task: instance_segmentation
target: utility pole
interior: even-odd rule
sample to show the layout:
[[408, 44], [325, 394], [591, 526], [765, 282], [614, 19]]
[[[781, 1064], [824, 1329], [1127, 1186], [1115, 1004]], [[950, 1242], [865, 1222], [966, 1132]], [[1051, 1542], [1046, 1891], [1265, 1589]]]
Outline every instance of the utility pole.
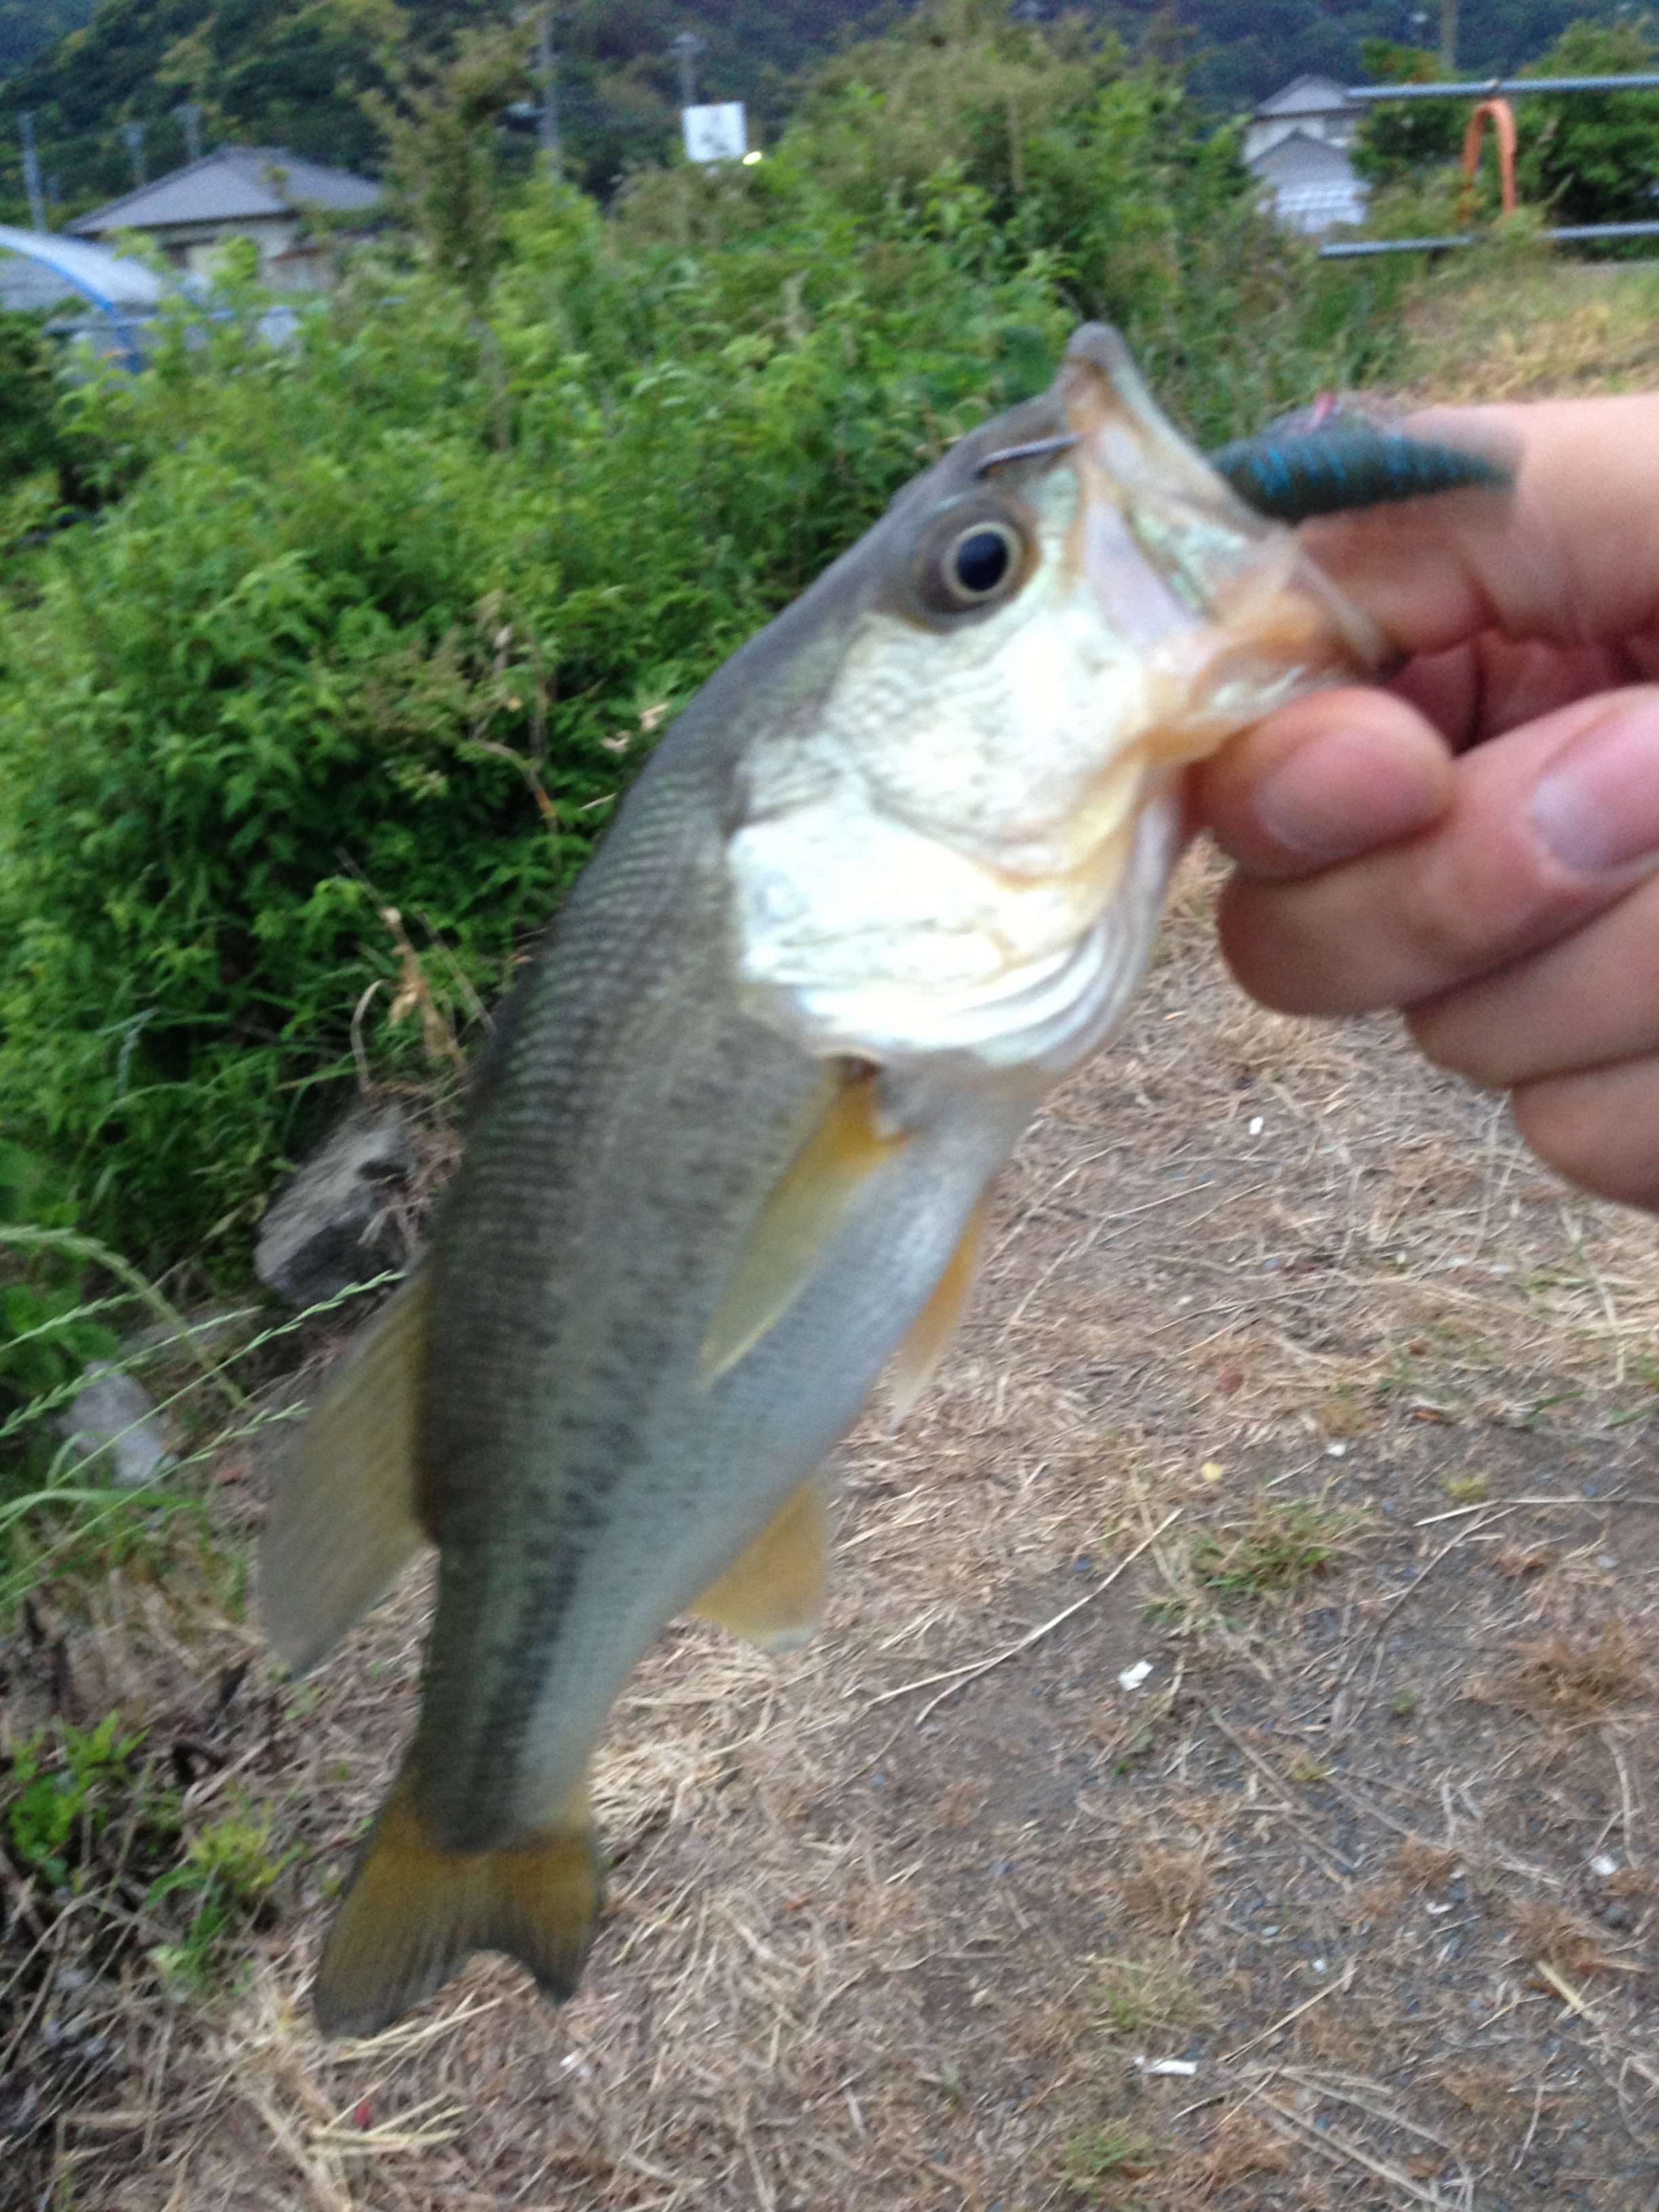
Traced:
[[697, 58], [706, 49], [706, 40], [695, 33], [685, 31], [677, 35], [670, 46], [678, 64], [682, 108], [696, 105], [696, 65]]
[[48, 226], [32, 114], [25, 112], [18, 117], [22, 145], [22, 167], [33, 228], [36, 232], [45, 232]]
[[555, 180], [562, 179], [562, 150], [559, 125], [556, 64], [553, 36], [553, 9], [550, 6], [541, 10], [538, 34], [538, 72], [541, 97], [539, 127], [540, 149], [549, 171]]
[[147, 180], [144, 156], [145, 126], [141, 122], [131, 121], [122, 125], [122, 136], [127, 146], [131, 160], [135, 188], [142, 188]]
[[1457, 64], [1456, 54], [1459, 9], [1459, 0], [1440, 0], [1440, 28], [1439, 58], [1449, 76], [1455, 76]]
[[180, 124], [185, 136], [188, 159], [192, 163], [200, 160], [202, 154], [201, 125], [203, 111], [199, 104], [185, 100], [171, 111], [173, 118]]

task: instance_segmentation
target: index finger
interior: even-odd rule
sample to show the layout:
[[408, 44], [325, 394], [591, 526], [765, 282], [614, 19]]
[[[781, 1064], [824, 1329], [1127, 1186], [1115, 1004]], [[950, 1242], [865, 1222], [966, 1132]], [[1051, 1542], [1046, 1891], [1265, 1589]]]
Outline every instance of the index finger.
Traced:
[[1509, 448], [1520, 457], [1514, 492], [1502, 505], [1478, 495], [1421, 499], [1308, 523], [1302, 532], [1309, 554], [1407, 655], [1438, 653], [1487, 632], [1571, 646], [1622, 638], [1652, 629], [1659, 614], [1659, 394], [1433, 410], [1407, 426], [1419, 434]]

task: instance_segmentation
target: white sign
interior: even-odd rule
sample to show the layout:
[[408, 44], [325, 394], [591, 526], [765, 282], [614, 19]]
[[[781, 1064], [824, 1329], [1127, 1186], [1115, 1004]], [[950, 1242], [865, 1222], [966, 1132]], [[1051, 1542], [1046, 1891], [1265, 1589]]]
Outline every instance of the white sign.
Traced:
[[682, 110], [684, 149], [689, 161], [708, 164], [722, 161], [741, 161], [747, 150], [744, 106], [741, 101], [691, 106]]

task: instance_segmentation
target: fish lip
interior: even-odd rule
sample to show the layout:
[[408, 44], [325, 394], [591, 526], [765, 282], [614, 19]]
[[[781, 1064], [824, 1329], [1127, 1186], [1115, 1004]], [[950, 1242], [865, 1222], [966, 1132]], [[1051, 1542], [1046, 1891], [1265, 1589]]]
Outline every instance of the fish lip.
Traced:
[[1179, 431], [1154, 399], [1120, 333], [1105, 324], [1086, 324], [1069, 341], [1051, 393], [1059, 412], [1079, 436], [1074, 461], [1080, 493], [1067, 557], [1073, 574], [1089, 589], [1110, 623], [1123, 624], [1140, 650], [1152, 652], [1194, 623], [1227, 630], [1235, 617], [1250, 606], [1276, 568], [1275, 599], [1288, 592], [1324, 619], [1332, 646], [1319, 656], [1329, 675], [1374, 671], [1387, 661], [1389, 647], [1376, 624], [1304, 555], [1287, 526], [1259, 514]]

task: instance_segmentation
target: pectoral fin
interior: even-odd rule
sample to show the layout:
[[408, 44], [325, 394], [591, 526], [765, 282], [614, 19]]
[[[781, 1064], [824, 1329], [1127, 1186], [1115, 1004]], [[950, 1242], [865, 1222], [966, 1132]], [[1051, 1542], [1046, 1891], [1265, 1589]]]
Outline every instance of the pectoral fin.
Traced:
[[712, 1382], [738, 1363], [795, 1303], [850, 1215], [871, 1176], [897, 1152], [905, 1138], [883, 1130], [876, 1112], [877, 1070], [842, 1066], [828, 1071], [826, 1101], [804, 1144], [765, 1203], [702, 1344], [700, 1365], [704, 1383]]
[[501, 1950], [526, 1967], [549, 1999], [562, 2002], [574, 1992], [592, 1939], [601, 1900], [601, 1876], [583, 1792], [577, 1795], [549, 1827], [493, 1851], [447, 1852], [435, 1848], [423, 1830], [406, 1774], [385, 1804], [327, 1939], [313, 1990], [315, 2014], [325, 2034], [377, 2034], [443, 1984], [476, 1949]]
[[355, 1620], [388, 1589], [425, 1540], [416, 1504], [414, 1464], [416, 1389], [425, 1343], [428, 1293], [424, 1278], [417, 1278], [398, 1293], [354, 1351], [306, 1423], [259, 1545], [260, 1606], [270, 1641], [296, 1674], [314, 1664]]
[[972, 1284], [989, 1210], [988, 1193], [976, 1201], [963, 1234], [927, 1302], [899, 1346], [888, 1371], [888, 1387], [895, 1424], [906, 1418], [931, 1382], [963, 1311]]
[[794, 1649], [809, 1638], [822, 1616], [826, 1591], [829, 1526], [827, 1502], [820, 1482], [813, 1478], [796, 1491], [740, 1556], [696, 1601], [691, 1612], [769, 1651]]

